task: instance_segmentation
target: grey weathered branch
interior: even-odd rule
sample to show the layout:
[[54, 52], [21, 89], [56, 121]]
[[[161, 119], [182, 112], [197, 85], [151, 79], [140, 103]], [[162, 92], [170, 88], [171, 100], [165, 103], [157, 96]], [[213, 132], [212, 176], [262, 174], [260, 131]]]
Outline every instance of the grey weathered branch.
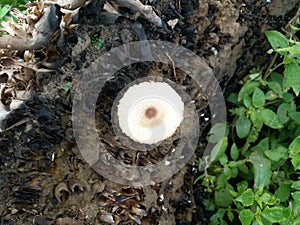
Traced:
[[44, 14], [41, 18], [39, 22], [35, 25], [35, 29], [32, 33], [32, 37], [24, 37], [5, 35], [7, 36], [0, 37], [0, 49], [6, 49], [23, 50], [21, 51], [28, 50], [34, 50], [42, 48], [43, 46], [47, 44], [53, 35], [57, 30], [59, 25], [59, 18], [56, 13], [57, 9], [55, 5], [51, 5], [49, 8], [45, 9], [45, 13]]
[[122, 6], [130, 9], [137, 12], [140, 12], [147, 20], [156, 25], [159, 27], [162, 27], [162, 21], [160, 17], [156, 14], [152, 6], [142, 4], [139, 0], [112, 0]]

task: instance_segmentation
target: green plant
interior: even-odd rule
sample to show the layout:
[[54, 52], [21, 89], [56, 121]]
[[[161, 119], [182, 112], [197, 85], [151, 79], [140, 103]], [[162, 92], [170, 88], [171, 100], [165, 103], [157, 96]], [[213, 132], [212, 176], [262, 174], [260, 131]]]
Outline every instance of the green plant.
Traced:
[[7, 5], [3, 6], [0, 5], [0, 23], [2, 21], [6, 21], [6, 18], [5, 18], [8, 14], [10, 10], [10, 9]]
[[[198, 161], [200, 167], [204, 165], [205, 171], [196, 181], [201, 183], [212, 198], [204, 200], [205, 209], [216, 212], [210, 219], [210, 224], [238, 224], [249, 225], [290, 224], [295, 225], [300, 224], [300, 105], [299, 95], [300, 91], [300, 43], [295, 35], [299, 26], [299, 16], [290, 25], [290, 29], [286, 36], [276, 30], [264, 31], [272, 49], [267, 52], [274, 55], [272, 62], [264, 72], [259, 69], [253, 69], [242, 84], [241, 88], [238, 93], [231, 93], [226, 100], [234, 105], [229, 111], [234, 118], [231, 124], [216, 124], [209, 133], [210, 139], [216, 144], [210, 155], [205, 157]], [[226, 136], [222, 137], [220, 133], [220, 126], [227, 126]]]
[[97, 50], [100, 50], [102, 46], [104, 43], [104, 39], [99, 38], [99, 35], [95, 34], [93, 36], [92, 34], [91, 41], [95, 46]]

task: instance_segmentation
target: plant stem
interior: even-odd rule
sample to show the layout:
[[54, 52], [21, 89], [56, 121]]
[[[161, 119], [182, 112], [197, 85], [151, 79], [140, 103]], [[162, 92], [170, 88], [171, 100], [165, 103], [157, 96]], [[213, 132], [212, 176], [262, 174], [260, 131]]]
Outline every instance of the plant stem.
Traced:
[[[267, 78], [270, 74], [270, 73], [274, 71], [274, 69], [275, 68], [271, 69], [273, 66], [279, 54], [277, 53], [276, 53], [273, 58], [265, 73], [263, 77], [263, 80], [266, 80]], [[278, 66], [274, 67], [276, 68], [278, 68]]]

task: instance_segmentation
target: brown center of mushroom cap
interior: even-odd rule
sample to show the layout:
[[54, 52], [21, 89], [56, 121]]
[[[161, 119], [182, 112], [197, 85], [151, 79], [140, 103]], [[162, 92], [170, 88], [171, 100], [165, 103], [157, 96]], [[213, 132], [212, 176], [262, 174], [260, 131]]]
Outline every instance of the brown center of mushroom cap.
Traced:
[[150, 107], [145, 110], [145, 114], [146, 118], [151, 119], [155, 117], [156, 117], [157, 113], [158, 113], [156, 108], [154, 107]]

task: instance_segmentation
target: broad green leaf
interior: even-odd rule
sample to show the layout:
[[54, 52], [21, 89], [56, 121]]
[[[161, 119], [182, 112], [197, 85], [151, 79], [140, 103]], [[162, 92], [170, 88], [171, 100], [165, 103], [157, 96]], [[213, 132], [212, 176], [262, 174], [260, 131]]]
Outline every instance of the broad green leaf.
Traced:
[[231, 93], [226, 97], [226, 101], [232, 103], [236, 105], [240, 105], [240, 103], [238, 101], [238, 94], [236, 93]]
[[268, 193], [263, 193], [262, 196], [259, 197], [263, 203], [267, 204], [268, 205], [275, 205], [273, 204], [277, 203], [277, 199], [272, 195], [271, 195]]
[[255, 81], [249, 81], [245, 83], [240, 90], [239, 94], [238, 95], [238, 101], [241, 101], [245, 95], [251, 95], [255, 89], [255, 88], [259, 86], [259, 83]]
[[292, 164], [295, 170], [300, 170], [300, 154], [294, 154], [290, 156], [292, 158], [291, 162], [292, 160]]
[[237, 201], [241, 202], [244, 207], [250, 206], [253, 205], [254, 199], [254, 194], [252, 190], [252, 188], [251, 190], [250, 188], [246, 190], [242, 195], [237, 198], [236, 197], [236, 201]]
[[300, 43], [296, 42], [295, 45], [290, 46], [285, 48], [278, 49], [277, 51], [278, 53], [283, 52], [283, 53], [288, 52], [289, 52], [289, 54], [293, 56], [297, 56], [300, 55]]
[[225, 123], [216, 123], [211, 129], [209, 132], [209, 142], [213, 143], [217, 143], [219, 141], [225, 137], [223, 136], [227, 136], [228, 134], [228, 129]]
[[224, 166], [224, 171], [223, 172], [227, 179], [230, 179], [232, 176], [232, 169], [230, 167], [226, 166], [225, 168]]
[[292, 142], [289, 146], [289, 150], [293, 153], [300, 153], [300, 136], [297, 136]]
[[259, 108], [263, 106], [264, 106], [265, 102], [265, 95], [264, 93], [260, 88], [256, 87], [253, 94], [252, 98], [252, 102], [254, 107]]
[[292, 88], [296, 95], [298, 96], [300, 91], [300, 65], [296, 64], [287, 64], [285, 65], [284, 76], [286, 77], [287, 81]]
[[297, 202], [300, 202], [300, 191], [295, 191], [297, 192], [293, 192], [292, 195], [293, 199]]
[[226, 154], [222, 154], [220, 158], [219, 159], [220, 164], [223, 166], [225, 166], [228, 162], [228, 158]]
[[223, 220], [224, 222], [223, 218], [225, 214], [226, 210], [225, 212], [225, 209], [221, 208], [210, 218], [210, 224], [213, 225], [220, 225], [222, 222]]
[[292, 187], [293, 189], [300, 190], [300, 181], [296, 181], [292, 184], [291, 188]]
[[263, 121], [262, 119], [260, 109], [259, 111], [255, 110], [252, 110], [250, 115], [250, 119], [253, 125], [256, 129], [258, 131], [260, 131], [263, 126]]
[[245, 180], [242, 181], [236, 185], [237, 187], [238, 193], [241, 194], [247, 190], [248, 186], [248, 182]]
[[239, 138], [243, 138], [247, 137], [250, 131], [251, 127], [251, 123], [249, 119], [245, 117], [239, 117], [236, 121], [236, 131], [237, 135]]
[[286, 159], [288, 156], [288, 149], [287, 149], [283, 146], [277, 146], [276, 148], [271, 150], [267, 150], [264, 152], [267, 157], [273, 161], [277, 162], [278, 161], [281, 159]]
[[280, 199], [280, 202], [284, 202], [288, 200], [290, 196], [290, 192], [291, 186], [288, 184], [282, 184], [282, 186], [281, 184], [277, 190], [276, 190], [274, 195], [276, 199], [277, 198]]
[[284, 35], [277, 31], [271, 30], [264, 32], [269, 42], [273, 49], [277, 50], [279, 48], [285, 48], [289, 46], [288, 40], [287, 39]]
[[252, 146], [254, 147], [250, 150], [258, 151], [256, 150], [261, 150], [259, 151], [263, 152], [269, 149], [269, 138], [267, 137], [261, 140], [260, 141], [256, 146]]
[[236, 178], [238, 176], [239, 172], [238, 168], [236, 167], [232, 168], [231, 169], [231, 178]]
[[272, 101], [278, 98], [277, 92], [276, 94], [273, 90], [268, 90], [265, 95], [265, 99], [268, 101]]
[[289, 112], [289, 117], [293, 120], [299, 125], [300, 125], [300, 112], [291, 112], [290, 114]]
[[214, 147], [211, 152], [210, 163], [211, 163], [218, 160], [225, 151], [228, 145], [228, 140], [226, 136], [225, 138], [221, 139]]
[[243, 103], [245, 107], [249, 109], [253, 108], [252, 104], [252, 100], [250, 96], [248, 95], [244, 95], [243, 99]]
[[249, 209], [244, 209], [242, 210], [241, 210], [239, 214], [239, 218], [242, 224], [243, 225], [250, 225], [252, 222], [254, 218], [254, 213]]
[[271, 161], [265, 157], [263, 151], [259, 150], [255, 150], [250, 156], [250, 161], [253, 165], [254, 172], [253, 170], [254, 176], [254, 189], [256, 190], [269, 184], [272, 175], [271, 168]]
[[273, 207], [271, 208], [267, 207], [263, 210], [262, 215], [267, 221], [268, 221], [272, 223], [279, 223], [287, 219], [291, 216], [291, 210], [288, 208]]
[[292, 102], [294, 100], [294, 96], [290, 93], [285, 92], [285, 94], [284, 92], [282, 96], [284, 101], [288, 103]]
[[300, 193], [298, 192], [294, 192], [293, 194], [292, 192], [292, 196], [294, 194], [293, 198], [294, 200], [291, 204], [292, 204], [292, 208], [293, 216], [296, 216], [294, 217], [299, 216], [300, 218], [300, 203], [299, 199], [297, 202], [295, 199], [298, 199], [297, 195], [300, 195], [296, 193]]
[[277, 115], [272, 111], [273, 110], [267, 109], [266, 108], [262, 110], [262, 118], [265, 125], [270, 127], [274, 129], [279, 129], [283, 127], [283, 126], [280, 122]]
[[273, 82], [277, 82], [280, 86], [281, 88], [283, 80], [283, 75], [280, 73], [275, 72], [273, 71], [270, 75], [271, 81]]
[[216, 189], [225, 188], [227, 184], [227, 179], [224, 173], [223, 173], [219, 175], [217, 179], [217, 184]]
[[202, 202], [205, 207], [206, 210], [209, 211], [214, 211], [215, 210], [215, 206], [213, 202], [209, 199], [203, 199], [203, 202]]
[[233, 197], [230, 192], [230, 191], [234, 189], [229, 185], [227, 185], [226, 188], [221, 189], [217, 191], [215, 191], [214, 200], [216, 206], [218, 207], [222, 207], [224, 208], [232, 204], [233, 198]]
[[300, 223], [300, 217], [296, 217], [298, 218], [295, 218], [293, 225], [299, 225]]
[[231, 146], [230, 153], [230, 157], [233, 158], [231, 159], [235, 161], [238, 160], [239, 156], [239, 151], [235, 143]]
[[281, 98], [282, 94], [282, 88], [280, 84], [281, 83], [279, 83], [275, 81], [271, 81], [268, 83], [268, 87]]
[[289, 104], [285, 103], [281, 103], [283, 104], [280, 104], [277, 110], [277, 113], [279, 121], [283, 124], [284, 124], [289, 121], [289, 116], [288, 118], [287, 114], [289, 110], [289, 106], [290, 108]]

